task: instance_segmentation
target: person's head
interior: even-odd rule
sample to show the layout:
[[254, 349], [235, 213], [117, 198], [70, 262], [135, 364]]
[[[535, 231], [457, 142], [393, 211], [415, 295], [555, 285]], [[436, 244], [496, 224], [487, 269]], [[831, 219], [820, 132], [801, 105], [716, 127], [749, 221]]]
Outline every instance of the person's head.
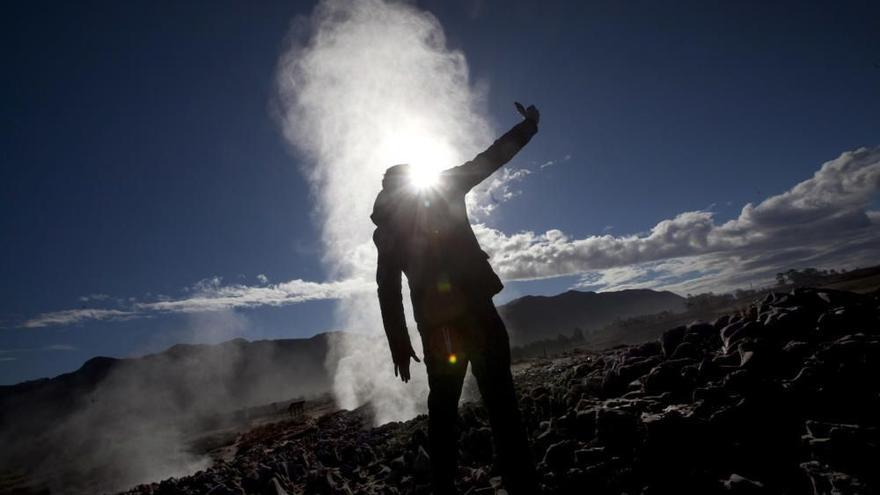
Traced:
[[391, 191], [403, 187], [409, 183], [411, 171], [411, 166], [408, 164], [398, 164], [388, 168], [385, 173], [382, 180], [382, 185], [383, 189]]

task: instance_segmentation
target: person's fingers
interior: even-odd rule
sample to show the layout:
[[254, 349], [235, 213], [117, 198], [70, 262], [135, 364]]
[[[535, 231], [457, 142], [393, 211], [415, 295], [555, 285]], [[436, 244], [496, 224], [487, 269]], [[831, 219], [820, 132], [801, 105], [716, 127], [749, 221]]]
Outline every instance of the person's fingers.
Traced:
[[413, 360], [420, 363], [421, 362], [414, 350], [411, 350], [411, 356]]
[[394, 367], [394, 374], [396, 378], [398, 375], [398, 366], [395, 362]]
[[521, 115], [526, 116], [526, 111], [523, 105], [519, 102], [514, 102], [515, 106], [517, 110]]

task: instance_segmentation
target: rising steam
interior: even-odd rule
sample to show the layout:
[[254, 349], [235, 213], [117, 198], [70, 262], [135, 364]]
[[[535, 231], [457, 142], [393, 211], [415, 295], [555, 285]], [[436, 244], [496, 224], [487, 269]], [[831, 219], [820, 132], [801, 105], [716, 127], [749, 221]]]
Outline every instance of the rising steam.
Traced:
[[[278, 88], [280, 115], [286, 139], [297, 149], [317, 201], [316, 211], [321, 223], [326, 265], [334, 279], [374, 279], [376, 254], [370, 238], [374, 227], [368, 218], [385, 169], [399, 162], [436, 170], [460, 164], [491, 142], [492, 134], [486, 118], [482, 93], [471, 84], [464, 54], [447, 48], [442, 27], [434, 16], [409, 5], [378, 0], [353, 1], [325, 0], [318, 5], [310, 18], [294, 25], [289, 46], [279, 63]], [[410, 418], [422, 410], [427, 386], [424, 368], [416, 367], [412, 381], [406, 385], [394, 378], [375, 293], [343, 300], [337, 308], [338, 323], [347, 331], [366, 333], [373, 337], [354, 345], [350, 339], [342, 339], [331, 354], [341, 358], [334, 372], [334, 393], [341, 408], [354, 408], [369, 401], [374, 409], [377, 423]], [[409, 323], [412, 341], [420, 354], [420, 342], [413, 323]]]

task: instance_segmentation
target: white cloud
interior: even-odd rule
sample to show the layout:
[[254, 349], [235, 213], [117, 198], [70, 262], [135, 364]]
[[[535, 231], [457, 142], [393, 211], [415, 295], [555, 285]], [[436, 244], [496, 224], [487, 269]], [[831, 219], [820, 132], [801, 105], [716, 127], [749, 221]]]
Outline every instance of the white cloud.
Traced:
[[185, 291], [200, 292], [213, 290], [218, 288], [222, 286], [222, 277], [216, 275], [198, 281], [191, 286], [184, 289]]
[[363, 280], [351, 279], [343, 281], [318, 283], [297, 279], [291, 281], [263, 287], [240, 285], [213, 285], [205, 287], [190, 297], [183, 299], [134, 304], [134, 308], [139, 311], [154, 312], [190, 313], [262, 306], [279, 306], [314, 300], [339, 299], [367, 290], [374, 289], [374, 284]]
[[[574, 240], [555, 228], [542, 234], [525, 232], [509, 235], [483, 225], [474, 226], [480, 241], [492, 257], [493, 264], [506, 281], [586, 274], [583, 285], [611, 288], [666, 285], [678, 287], [724, 285], [768, 278], [776, 268], [811, 264], [815, 266], [827, 264], [869, 263], [880, 244], [880, 225], [877, 213], [867, 209], [880, 190], [880, 148], [862, 149], [844, 153], [836, 159], [825, 163], [813, 176], [781, 194], [769, 197], [757, 205], [747, 204], [736, 218], [718, 225], [711, 211], [690, 211], [659, 222], [646, 234], [624, 236], [598, 235]], [[715, 281], [705, 278], [709, 274], [722, 277]], [[652, 265], [665, 260], [687, 261]]]
[[37, 328], [50, 326], [69, 325], [87, 321], [113, 321], [147, 317], [165, 313], [189, 313], [208, 312], [264, 306], [280, 306], [315, 300], [340, 299], [359, 293], [376, 289], [371, 281], [355, 279], [341, 281], [320, 283], [297, 280], [266, 286], [222, 285], [220, 277], [212, 277], [198, 282], [193, 286], [183, 290], [189, 296], [177, 299], [162, 295], [152, 302], [132, 303], [129, 307], [122, 309], [73, 309], [45, 313], [25, 321], [21, 326], [25, 328]]
[[268, 284], [269, 280], [267, 276], [264, 274], [258, 274], [256, 277], [259, 283], [264, 284]]
[[537, 171], [524, 168], [515, 168], [511, 165], [506, 166], [494, 174], [481, 184], [467, 197], [468, 205], [468, 210], [472, 217], [479, 219], [490, 215], [500, 204], [508, 201], [520, 195], [522, 191], [514, 188], [514, 184], [522, 181], [527, 177], [557, 163], [568, 161], [571, 157], [570, 153], [559, 160], [548, 160], [538, 166]]
[[73, 351], [77, 350], [77, 347], [67, 344], [53, 344], [45, 347], [43, 350], [54, 351]]
[[487, 216], [493, 212], [499, 204], [506, 202], [519, 195], [522, 191], [511, 187], [516, 183], [521, 181], [534, 172], [523, 168], [519, 169], [509, 168], [502, 169], [481, 184], [473, 193], [473, 200], [469, 200], [468, 210], [473, 215], [477, 217]]
[[134, 311], [109, 309], [73, 309], [44, 313], [26, 321], [21, 326], [25, 328], [36, 328], [60, 325], [68, 325], [77, 323], [88, 320], [122, 320], [134, 318], [140, 315]]
[[103, 301], [109, 299], [110, 297], [109, 295], [100, 293], [96, 293], [82, 296], [78, 299], [83, 302], [96, 301]]
[[548, 160], [543, 163], [539, 165], [539, 169], [543, 169], [557, 164], [563, 162], [567, 162], [572, 158], [572, 154], [566, 154], [560, 159], [554, 159]]

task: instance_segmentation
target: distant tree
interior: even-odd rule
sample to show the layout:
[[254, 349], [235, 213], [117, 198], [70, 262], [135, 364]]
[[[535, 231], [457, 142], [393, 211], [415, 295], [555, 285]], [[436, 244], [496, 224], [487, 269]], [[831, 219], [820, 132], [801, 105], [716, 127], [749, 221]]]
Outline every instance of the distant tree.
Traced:
[[781, 272], [776, 274], [776, 280], [777, 286], [782, 286], [786, 285], [786, 274]]
[[747, 289], [736, 289], [733, 295], [734, 299], [739, 300], [743, 300], [752, 298], [756, 292], [755, 290]]

